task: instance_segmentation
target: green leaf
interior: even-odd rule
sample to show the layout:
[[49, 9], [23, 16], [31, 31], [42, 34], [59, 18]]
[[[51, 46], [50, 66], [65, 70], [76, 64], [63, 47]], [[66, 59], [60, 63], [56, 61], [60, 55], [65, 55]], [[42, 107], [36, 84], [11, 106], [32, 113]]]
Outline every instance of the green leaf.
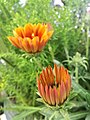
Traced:
[[4, 53], [8, 52], [8, 49], [1, 38], [0, 39], [0, 53]]
[[71, 120], [78, 120], [82, 118], [86, 118], [84, 117], [89, 113], [86, 111], [79, 111], [81, 112], [70, 113], [69, 115]]
[[85, 120], [90, 120], [90, 113], [86, 116]]
[[67, 111], [62, 109], [61, 108], [60, 112], [64, 119], [65, 120], [70, 120], [70, 117]]
[[21, 120], [29, 115], [30, 115], [38, 111], [36, 110], [32, 110], [30, 111], [24, 111], [20, 113], [20, 114], [15, 116], [13, 119], [14, 120]]
[[25, 111], [21, 111], [21, 113], [17, 115], [12, 119], [15, 120], [23, 120], [21, 119], [27, 117], [27, 116], [32, 114], [41, 110], [41, 108], [39, 107], [34, 107], [30, 106], [32, 107], [24, 106], [13, 106], [14, 111], [15, 109], [18, 110], [23, 110]]
[[72, 84], [75, 91], [82, 96], [82, 98], [86, 99], [87, 90], [86, 90], [80, 85], [74, 81], [72, 81]]
[[90, 105], [90, 93], [87, 93], [86, 96], [87, 103]]

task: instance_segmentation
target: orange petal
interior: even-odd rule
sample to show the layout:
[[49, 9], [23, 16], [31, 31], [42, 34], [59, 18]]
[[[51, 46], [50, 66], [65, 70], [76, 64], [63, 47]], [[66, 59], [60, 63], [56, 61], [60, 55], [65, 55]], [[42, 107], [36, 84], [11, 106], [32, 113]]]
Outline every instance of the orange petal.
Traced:
[[49, 71], [49, 70], [48, 66], [44, 71], [45, 71], [45, 79], [47, 79], [48, 86], [51, 85], [53, 85], [52, 81], [54, 82], [54, 78], [53, 80], [51, 79], [51, 75]]
[[26, 51], [22, 43], [23, 43], [24, 39], [20, 37], [18, 37], [19, 45], [22, 50]]
[[54, 73], [56, 78], [56, 82], [57, 84], [60, 83], [60, 77], [59, 68], [55, 63], [54, 66]]
[[51, 84], [49, 83], [49, 79], [46, 72], [46, 69], [42, 71], [42, 74], [45, 79], [47, 85]]
[[17, 38], [10, 36], [9, 35], [8, 39], [15, 47], [20, 48], [19, 42]]
[[54, 88], [55, 98], [56, 105], [60, 104], [59, 103], [59, 99], [57, 90], [55, 86], [54, 86], [53, 90]]
[[45, 87], [46, 99], [49, 104], [51, 104], [50, 98], [49, 89], [47, 85]]
[[29, 37], [28, 39], [29, 45], [32, 53], [34, 53], [34, 46], [31, 39]]
[[44, 48], [45, 44], [44, 40], [43, 40], [39, 42], [39, 51], [40, 51]]
[[22, 27], [20, 27], [16, 28], [13, 32], [14, 36], [16, 37], [20, 36], [20, 37], [24, 38], [24, 31]]
[[41, 94], [44, 100], [47, 101], [46, 99], [45, 90], [44, 86], [41, 84], [40, 83], [40, 88]]
[[68, 97], [71, 87], [71, 80], [66, 80], [65, 89], [66, 87], [66, 94]]
[[66, 98], [66, 89], [63, 81], [61, 81], [60, 91], [61, 103], [63, 103]]
[[45, 31], [42, 36], [41, 39], [42, 40], [44, 40], [45, 44], [47, 42], [49, 38], [48, 39], [47, 31]]
[[25, 37], [30, 37], [30, 39], [33, 32], [33, 25], [31, 24], [26, 24], [24, 28], [24, 31]]
[[45, 26], [44, 26], [41, 24], [38, 30], [38, 35], [40, 40], [42, 36], [46, 29]]
[[41, 84], [39, 79], [37, 79], [38, 90], [40, 94], [41, 98], [42, 97], [41, 88], [40, 84]]
[[60, 81], [64, 81], [65, 83], [66, 79], [66, 74], [65, 69], [62, 65], [60, 68]]
[[39, 22], [37, 25], [33, 27], [33, 31], [35, 36], [38, 36], [38, 31], [41, 26], [41, 24]]
[[49, 88], [50, 98], [52, 105], [55, 105], [55, 96], [54, 89], [50, 86]]
[[41, 72], [40, 76], [40, 80], [43, 86], [47, 85], [46, 84], [46, 81]]
[[55, 83], [54, 80], [54, 76], [53, 71], [50, 65], [48, 68], [48, 74], [50, 81], [50, 85], [53, 85]]
[[61, 98], [60, 89], [60, 85], [59, 83], [57, 90], [58, 94], [59, 104], [61, 103]]
[[37, 52], [39, 47], [39, 38], [38, 37], [34, 37], [32, 40], [32, 44], [34, 48], [33, 52]]
[[50, 31], [47, 33], [48, 37], [48, 39], [51, 37], [54, 31], [52, 31], [54, 30]]
[[31, 49], [29, 43], [27, 39], [25, 39], [22, 41], [22, 45], [26, 52], [31, 52]]

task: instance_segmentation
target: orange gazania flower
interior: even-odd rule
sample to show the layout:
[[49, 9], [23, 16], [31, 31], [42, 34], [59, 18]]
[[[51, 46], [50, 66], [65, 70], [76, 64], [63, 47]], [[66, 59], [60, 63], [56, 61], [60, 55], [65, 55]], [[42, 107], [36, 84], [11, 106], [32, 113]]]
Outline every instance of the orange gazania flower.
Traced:
[[40, 95], [43, 99], [44, 101], [50, 105], [59, 105], [63, 103], [66, 99], [68, 96], [70, 92], [71, 86], [71, 79], [67, 69], [66, 69], [62, 66], [60, 67], [55, 64], [54, 65], [54, 69], [53, 71], [51, 66], [50, 66], [43, 70], [42, 71], [42, 72], [38, 78], [37, 81], [38, 86], [38, 90], [40, 94]]
[[17, 28], [13, 31], [14, 37], [13, 36], [9, 36], [8, 39], [12, 44], [18, 48], [19, 48], [27, 52], [31, 53], [35, 53], [41, 51], [48, 41], [51, 36], [52, 36], [53, 32], [53, 30], [50, 24], [49, 23], [47, 24], [42, 24], [38, 23], [37, 25], [35, 24], [27, 24], [23, 27], [19, 27]]

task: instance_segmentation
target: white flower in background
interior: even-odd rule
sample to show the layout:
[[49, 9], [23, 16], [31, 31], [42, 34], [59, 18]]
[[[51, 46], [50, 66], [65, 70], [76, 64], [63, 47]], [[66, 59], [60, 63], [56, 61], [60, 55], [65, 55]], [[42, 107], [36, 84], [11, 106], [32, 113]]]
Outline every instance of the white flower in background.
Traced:
[[88, 11], [86, 12], [90, 14], [90, 3], [88, 3], [88, 6], [86, 10]]
[[58, 18], [60, 18], [60, 15], [58, 15]]
[[77, 27], [79, 26], [75, 26], [75, 29], [79, 28]]
[[0, 115], [0, 120], [7, 120], [6, 116], [7, 115], [4, 114]]
[[60, 14], [58, 13], [60, 12], [56, 11], [56, 15]]
[[62, 6], [60, 7], [64, 6], [63, 2], [60, 0], [54, 0], [54, 6]]
[[86, 9], [86, 20], [89, 21], [90, 21], [90, 3], [88, 3]]
[[24, 7], [26, 5], [26, 1], [28, 0], [20, 0], [19, 2], [22, 7]]
[[0, 59], [0, 63], [4, 65], [6, 65], [6, 62], [2, 59]]
[[77, 18], [79, 18], [81, 16], [78, 14], [76, 14]]
[[90, 31], [88, 31], [88, 37], [90, 37]]

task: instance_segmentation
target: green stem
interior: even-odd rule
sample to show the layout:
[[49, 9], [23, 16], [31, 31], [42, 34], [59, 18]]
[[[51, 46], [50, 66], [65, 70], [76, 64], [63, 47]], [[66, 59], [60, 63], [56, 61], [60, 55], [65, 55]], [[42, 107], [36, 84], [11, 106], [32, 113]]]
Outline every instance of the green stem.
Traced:
[[36, 89], [35, 87], [33, 94], [33, 100], [32, 105], [35, 106], [36, 100]]
[[75, 77], [77, 84], [78, 82], [78, 63], [76, 63], [75, 68]]
[[64, 119], [65, 120], [70, 120], [69, 114], [68, 114], [67, 110], [65, 110], [61, 109], [60, 112]]
[[87, 27], [87, 35], [86, 48], [86, 55], [87, 59], [89, 55], [89, 36], [88, 38], [89, 31], [89, 27]]
[[1, 57], [4, 61], [10, 65], [10, 66], [15, 68], [17, 66], [14, 65], [5, 58], [3, 57]]
[[64, 48], [66, 55], [68, 62], [68, 68], [70, 66], [69, 63], [69, 52], [67, 48], [65, 46]]

